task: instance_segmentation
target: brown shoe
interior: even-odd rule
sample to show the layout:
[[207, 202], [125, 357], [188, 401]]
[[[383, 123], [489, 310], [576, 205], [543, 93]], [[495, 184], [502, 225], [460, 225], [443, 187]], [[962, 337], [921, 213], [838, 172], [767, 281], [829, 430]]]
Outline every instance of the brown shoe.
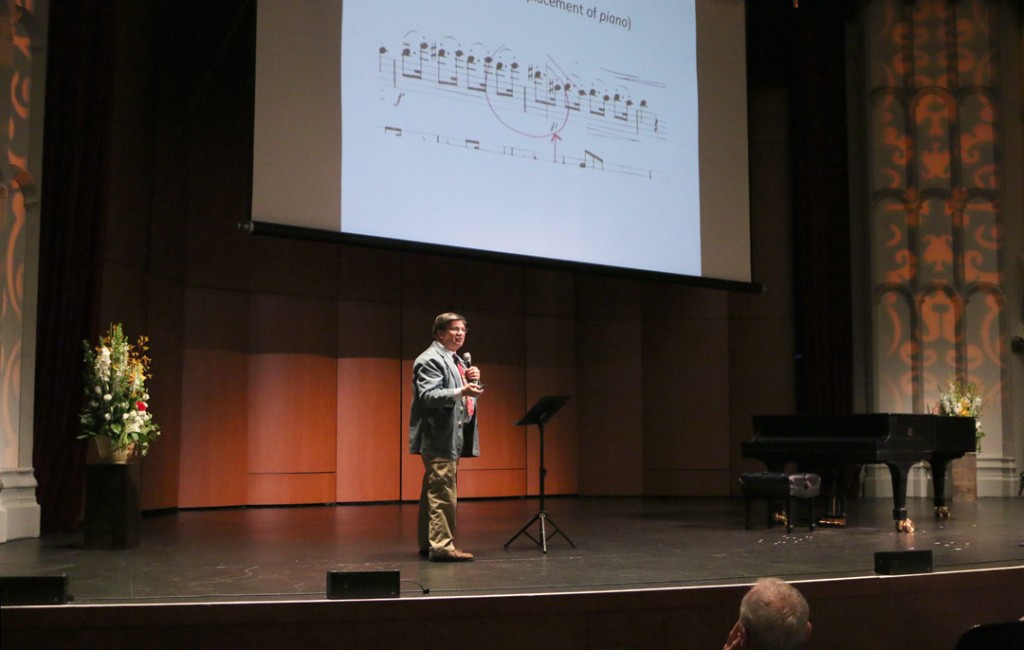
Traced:
[[439, 562], [468, 562], [474, 560], [474, 556], [470, 553], [455, 549], [451, 550], [453, 551], [435, 554], [431, 554], [430, 561]]

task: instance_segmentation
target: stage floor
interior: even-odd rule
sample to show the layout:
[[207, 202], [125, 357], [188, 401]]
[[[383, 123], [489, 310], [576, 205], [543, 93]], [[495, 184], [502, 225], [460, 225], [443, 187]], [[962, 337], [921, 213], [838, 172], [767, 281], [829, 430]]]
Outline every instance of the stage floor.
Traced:
[[458, 544], [476, 555], [475, 563], [431, 563], [418, 557], [415, 503], [178, 511], [143, 516], [141, 545], [131, 550], [85, 550], [81, 533], [0, 543], [0, 576], [67, 575], [70, 594], [78, 604], [273, 601], [324, 599], [327, 571], [399, 570], [402, 598], [419, 598], [427, 588], [431, 595], [466, 596], [623, 590], [662, 587], [744, 584], [768, 574], [801, 581], [874, 575], [875, 551], [932, 550], [934, 572], [1024, 566], [1024, 498], [984, 498], [972, 503], [955, 503], [951, 520], [935, 521], [929, 498], [909, 498], [908, 510], [917, 527], [913, 534], [894, 532], [891, 499], [862, 499], [849, 503], [847, 527], [808, 529], [801, 517], [789, 536], [782, 525], [767, 529], [763, 501], [756, 504], [753, 530], [744, 530], [744, 504], [740, 498], [624, 498], [548, 497], [546, 513], [577, 546], [557, 534], [548, 541], [548, 553], [524, 535], [503, 547], [539, 510], [538, 499], [464, 500], [459, 505]]

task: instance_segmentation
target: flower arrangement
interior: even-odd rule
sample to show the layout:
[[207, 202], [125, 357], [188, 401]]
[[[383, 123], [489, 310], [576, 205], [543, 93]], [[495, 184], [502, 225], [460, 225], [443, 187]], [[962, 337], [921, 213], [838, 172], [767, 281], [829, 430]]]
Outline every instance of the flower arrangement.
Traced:
[[141, 335], [135, 345], [129, 343], [120, 324], [112, 324], [95, 349], [83, 340], [85, 368], [85, 402], [80, 418], [82, 435], [78, 439], [93, 437], [110, 439], [113, 449], [133, 451], [144, 457], [148, 453], [149, 445], [160, 433], [159, 427], [153, 420], [148, 408], [149, 395], [144, 384], [149, 377], [150, 359], [145, 354], [148, 350], [148, 338]]
[[974, 383], [955, 378], [950, 378], [945, 387], [939, 386], [939, 401], [934, 409], [938, 415], [969, 417], [976, 419], [976, 439], [977, 449], [980, 450], [981, 439], [985, 434], [981, 430], [981, 424], [977, 419], [981, 414], [984, 403], [984, 399], [978, 386]]

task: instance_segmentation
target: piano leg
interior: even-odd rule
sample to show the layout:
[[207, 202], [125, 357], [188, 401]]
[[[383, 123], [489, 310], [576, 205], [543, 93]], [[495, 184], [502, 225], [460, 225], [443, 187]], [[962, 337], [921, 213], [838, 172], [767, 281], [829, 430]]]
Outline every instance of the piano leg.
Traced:
[[[781, 524], [789, 526], [789, 518], [786, 510], [782, 509], [776, 509], [774, 505], [773, 501], [770, 497], [768, 500], [768, 519], [767, 523], [770, 529], [774, 524]], [[773, 462], [766, 462], [768, 471], [774, 473], [784, 473], [787, 462], [774, 460]]]
[[814, 468], [821, 476], [821, 493], [827, 496], [828, 511], [816, 522], [823, 527], [846, 527], [846, 519], [847, 478], [846, 473], [847, 465], [821, 465]]
[[935, 518], [941, 520], [950, 518], [950, 511], [947, 505], [945, 486], [945, 471], [950, 459], [942, 457], [933, 457], [930, 461], [932, 471], [934, 500]]
[[908, 473], [914, 462], [886, 462], [891, 478], [894, 503], [893, 516], [896, 532], [914, 533], [914, 525], [911, 519], [907, 516], [906, 503], [907, 481]]

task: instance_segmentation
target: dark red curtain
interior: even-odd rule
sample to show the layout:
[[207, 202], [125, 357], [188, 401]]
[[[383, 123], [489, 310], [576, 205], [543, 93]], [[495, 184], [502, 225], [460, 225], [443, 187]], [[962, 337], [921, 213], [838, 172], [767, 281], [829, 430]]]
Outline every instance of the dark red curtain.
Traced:
[[83, 502], [85, 443], [78, 440], [78, 408], [82, 399], [82, 340], [94, 338], [105, 218], [105, 174], [110, 115], [107, 105], [110, 96], [113, 25], [112, 11], [108, 4], [77, 0], [50, 3], [42, 191], [33, 461], [38, 483], [37, 497], [42, 511], [41, 526], [43, 534], [77, 529]]
[[850, 3], [824, 2], [801, 2], [798, 14], [800, 37], [794, 43], [798, 74], [794, 77], [791, 108], [791, 125], [795, 160], [794, 215], [794, 285], [797, 302], [796, 334], [798, 357], [799, 410], [810, 413], [851, 413], [853, 396], [851, 236], [847, 130], [846, 24]]
[[834, 0], [801, 0], [796, 8], [791, 0], [747, 0], [748, 81], [754, 86], [785, 89], [790, 108], [791, 157], [788, 162], [791, 168], [793, 205], [793, 264], [795, 372], [799, 413], [852, 413], [853, 404], [853, 359], [850, 195], [848, 181], [846, 28], [857, 3]]

